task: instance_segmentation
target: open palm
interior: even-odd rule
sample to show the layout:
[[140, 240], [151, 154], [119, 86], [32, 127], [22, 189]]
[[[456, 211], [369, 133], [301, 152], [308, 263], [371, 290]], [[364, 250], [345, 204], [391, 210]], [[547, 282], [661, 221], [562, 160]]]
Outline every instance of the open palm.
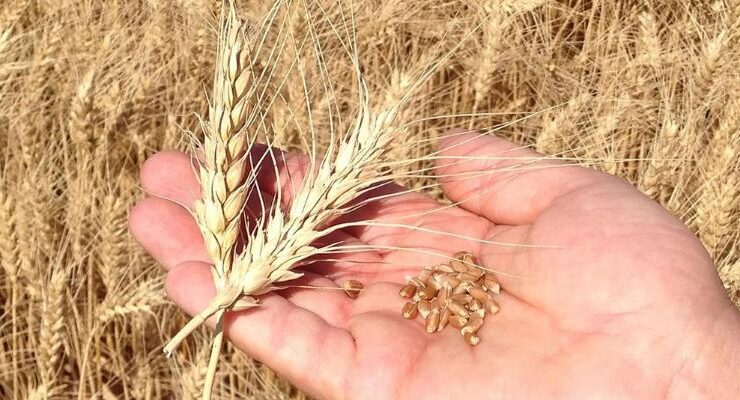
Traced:
[[[359, 279], [366, 287], [356, 301], [335, 290], [290, 288], [262, 297], [263, 307], [227, 316], [226, 333], [233, 343], [316, 397], [371, 399], [400, 398], [427, 399], [583, 397], [644, 398], [666, 397], [682, 385], [679, 380], [693, 370], [686, 363], [701, 355], [704, 341], [718, 329], [717, 320], [730, 320], [733, 328], [738, 326], [736, 313], [723, 294], [711, 261], [698, 240], [676, 219], [621, 179], [583, 168], [537, 158], [538, 154], [500, 139], [459, 131], [444, 140], [437, 167], [446, 195], [458, 205], [448, 207], [418, 193], [406, 193], [371, 202], [343, 220], [370, 219], [377, 224], [340, 230], [337, 238], [349, 244], [368, 244], [380, 250], [349, 254], [307, 265], [299, 285], [334, 286], [345, 279]], [[153, 196], [139, 203], [131, 213], [131, 230], [144, 247], [169, 269], [167, 287], [168, 295], [191, 315], [205, 307], [214, 294], [208, 259], [196, 224], [186, 209], [198, 195], [198, 185], [188, 156], [169, 152], [156, 155], [142, 169], [142, 184]], [[462, 249], [474, 253], [482, 265], [498, 272], [503, 288], [500, 314], [486, 318], [478, 347], [468, 347], [454, 328], [432, 335], [425, 333], [422, 324], [401, 318], [398, 291], [406, 278]], [[284, 169], [297, 177], [305, 168], [305, 158], [287, 154]], [[274, 192], [274, 179], [265, 176], [263, 186]], [[387, 186], [377, 190], [402, 192], [400, 186]]]

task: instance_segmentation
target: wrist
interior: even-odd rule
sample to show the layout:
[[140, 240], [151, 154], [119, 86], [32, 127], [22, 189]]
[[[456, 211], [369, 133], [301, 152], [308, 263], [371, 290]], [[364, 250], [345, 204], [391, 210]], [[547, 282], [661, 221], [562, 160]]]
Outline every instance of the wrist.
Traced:
[[740, 381], [737, 376], [740, 369], [740, 312], [733, 306], [725, 308], [702, 334], [697, 335], [696, 339], [692, 341], [685, 355], [685, 361], [682, 367], [675, 376], [665, 398], [687, 399], [698, 398], [725, 399], [733, 399], [740, 398]]

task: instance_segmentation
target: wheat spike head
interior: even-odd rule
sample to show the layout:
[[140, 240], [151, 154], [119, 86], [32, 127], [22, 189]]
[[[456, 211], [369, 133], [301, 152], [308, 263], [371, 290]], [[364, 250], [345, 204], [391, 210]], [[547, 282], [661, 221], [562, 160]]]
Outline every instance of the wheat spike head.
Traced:
[[246, 199], [245, 181], [246, 169], [246, 152], [251, 146], [248, 128], [254, 117], [249, 104], [254, 93], [252, 82], [252, 69], [250, 64], [244, 27], [231, 10], [221, 38], [214, 82], [212, 102], [209, 107], [209, 119], [207, 123], [203, 123], [204, 139], [202, 148], [204, 156], [200, 170], [200, 182], [202, 197], [195, 205], [195, 215], [203, 236], [206, 249], [214, 264], [214, 270], [219, 278], [224, 276], [230, 265], [235, 244], [238, 236], [240, 215]]

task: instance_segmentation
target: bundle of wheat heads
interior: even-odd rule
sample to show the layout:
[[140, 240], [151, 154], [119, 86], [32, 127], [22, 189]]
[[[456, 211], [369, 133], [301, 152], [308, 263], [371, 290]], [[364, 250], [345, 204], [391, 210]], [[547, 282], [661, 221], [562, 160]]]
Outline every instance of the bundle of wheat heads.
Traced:
[[[251, 60], [252, 51], [259, 52], [262, 42], [241, 23], [232, 7], [223, 19], [213, 92], [208, 121], [203, 123], [205, 139], [202, 144], [203, 156], [199, 171], [202, 199], [195, 204], [194, 213], [213, 264], [212, 271], [217, 294], [210, 304], [190, 321], [163, 349], [169, 357], [181, 341], [214, 314], [217, 322], [204, 389], [204, 399], [210, 398], [218, 358], [223, 339], [223, 318], [225, 312], [245, 310], [260, 305], [258, 296], [275, 289], [274, 284], [293, 280], [303, 275], [291, 270], [309, 257], [332, 251], [332, 245], [314, 247], [317, 240], [335, 230], [326, 223], [345, 211], [348, 203], [364, 190], [383, 179], [380, 168], [391, 138], [394, 109], [388, 109], [375, 113], [370, 110], [363, 81], [357, 66], [361, 97], [359, 110], [351, 127], [335, 148], [331, 146], [320, 161], [312, 152], [312, 162], [302, 182], [294, 193], [288, 209], [283, 211], [280, 189], [274, 198], [264, 199], [256, 178], [263, 167], [278, 169], [278, 156], [269, 138], [261, 156], [256, 156], [256, 125], [261, 124], [259, 107], [265, 102], [260, 84], [266, 74], [259, 74]], [[261, 214], [244, 228], [246, 202], [250, 196], [256, 196], [262, 205]], [[242, 228], [248, 232], [241, 249], [237, 245]], [[277, 188], [281, 188], [280, 174], [276, 172]]]

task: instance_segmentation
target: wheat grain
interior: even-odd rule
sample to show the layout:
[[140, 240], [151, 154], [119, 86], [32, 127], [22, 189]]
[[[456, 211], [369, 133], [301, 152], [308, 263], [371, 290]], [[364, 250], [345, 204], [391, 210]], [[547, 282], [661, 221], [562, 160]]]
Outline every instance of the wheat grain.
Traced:
[[418, 287], [410, 284], [405, 286], [399, 291], [399, 295], [404, 298], [408, 299], [412, 298], [415, 294]]
[[461, 316], [457, 315], [451, 315], [449, 318], [449, 325], [457, 329], [460, 329], [467, 324], [467, 319]]
[[464, 336], [464, 340], [471, 346], [475, 346], [479, 344], [481, 339], [480, 338], [480, 337], [472, 333], [466, 333]]
[[351, 298], [355, 299], [359, 296], [360, 292], [364, 287], [362, 283], [356, 280], [349, 280], [344, 282], [343, 282], [341, 286], [346, 295]]
[[406, 302], [403, 307], [402, 312], [403, 317], [407, 319], [414, 319], [416, 316], [418, 312], [417, 304], [413, 302]]
[[471, 334], [475, 333], [482, 327], [483, 323], [483, 319], [476, 316], [471, 316], [467, 323], [462, 327], [460, 331], [462, 335]]

